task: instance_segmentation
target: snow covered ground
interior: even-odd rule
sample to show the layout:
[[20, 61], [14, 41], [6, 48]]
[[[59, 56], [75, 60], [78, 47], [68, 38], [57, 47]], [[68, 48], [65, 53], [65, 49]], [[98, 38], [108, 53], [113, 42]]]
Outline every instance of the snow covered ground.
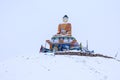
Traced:
[[94, 57], [75, 56], [66, 56], [68, 55], [63, 56], [57, 55], [56, 56], [50, 55], [38, 54], [34, 54], [32, 55], [22, 55], [16, 56], [10, 59], [2, 61], [0, 61], [0, 80], [120, 80], [120, 75], [119, 77], [120, 71], [120, 62], [116, 61], [117, 60], [103, 58], [97, 57], [92, 58]]

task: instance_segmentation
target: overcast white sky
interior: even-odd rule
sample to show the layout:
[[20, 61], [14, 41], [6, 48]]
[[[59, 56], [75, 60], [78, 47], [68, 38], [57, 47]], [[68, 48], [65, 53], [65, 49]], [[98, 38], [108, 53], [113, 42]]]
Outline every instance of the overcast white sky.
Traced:
[[17, 54], [25, 54], [23, 53], [32, 54], [37, 54], [39, 50], [40, 45], [42, 44], [44, 45], [46, 39], [50, 39], [52, 35], [56, 34], [57, 32], [57, 28], [58, 24], [62, 22], [62, 17], [66, 14], [68, 15], [70, 19], [69, 21], [72, 25], [72, 29], [73, 35], [78, 41], [83, 43], [85, 45], [87, 39], [89, 42], [89, 48], [95, 50], [95, 52], [105, 54], [116, 55], [114, 54], [118, 51], [120, 56], [120, 36], [119, 38], [120, 30], [120, 0], [0, 0], [0, 54], [1, 58], [5, 58], [5, 56], [8, 57]]

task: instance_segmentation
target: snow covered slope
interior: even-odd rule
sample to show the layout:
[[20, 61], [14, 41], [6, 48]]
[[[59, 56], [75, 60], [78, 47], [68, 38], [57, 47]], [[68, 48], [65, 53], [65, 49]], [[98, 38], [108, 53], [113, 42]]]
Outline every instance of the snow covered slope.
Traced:
[[103, 58], [95, 57], [96, 58], [91, 57], [75, 56], [66, 56], [68, 55], [62, 56], [58, 56], [60, 55], [55, 56], [51, 55], [35, 54], [36, 55], [22, 56], [23, 55], [13, 57], [12, 59], [9, 59], [5, 61], [0, 62], [0, 80], [120, 80], [120, 75], [119, 77], [120, 71], [120, 62], [116, 61], [117, 60]]

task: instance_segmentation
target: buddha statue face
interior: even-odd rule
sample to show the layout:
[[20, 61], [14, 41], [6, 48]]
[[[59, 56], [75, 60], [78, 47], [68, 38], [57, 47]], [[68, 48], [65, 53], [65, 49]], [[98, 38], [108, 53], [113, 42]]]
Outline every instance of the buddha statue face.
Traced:
[[66, 23], [68, 22], [68, 16], [66, 14], [63, 18], [63, 22]]
[[67, 23], [68, 22], [68, 18], [63, 18], [63, 22]]

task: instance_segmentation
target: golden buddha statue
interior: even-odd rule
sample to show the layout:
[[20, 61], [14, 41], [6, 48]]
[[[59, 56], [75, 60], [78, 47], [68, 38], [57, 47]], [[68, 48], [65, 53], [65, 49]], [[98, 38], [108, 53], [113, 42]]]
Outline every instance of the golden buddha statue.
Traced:
[[60, 35], [71, 36], [71, 24], [70, 23], [66, 23], [68, 22], [68, 18], [69, 18], [66, 14], [63, 18], [63, 23], [61, 24], [59, 24], [58, 29], [58, 33], [56, 34]]
[[75, 37], [72, 37], [72, 33], [71, 24], [69, 23], [68, 22], [69, 17], [66, 15], [63, 17], [63, 23], [59, 24], [58, 29], [58, 30], [57, 34], [52, 37], [51, 40], [46, 40], [46, 41], [50, 46], [49, 50], [50, 49], [51, 50], [55, 49], [56, 51], [60, 49], [60, 47], [63, 48], [65, 48], [65, 45], [70, 48], [71, 47], [77, 46], [78, 44], [77, 40], [73, 38]]

